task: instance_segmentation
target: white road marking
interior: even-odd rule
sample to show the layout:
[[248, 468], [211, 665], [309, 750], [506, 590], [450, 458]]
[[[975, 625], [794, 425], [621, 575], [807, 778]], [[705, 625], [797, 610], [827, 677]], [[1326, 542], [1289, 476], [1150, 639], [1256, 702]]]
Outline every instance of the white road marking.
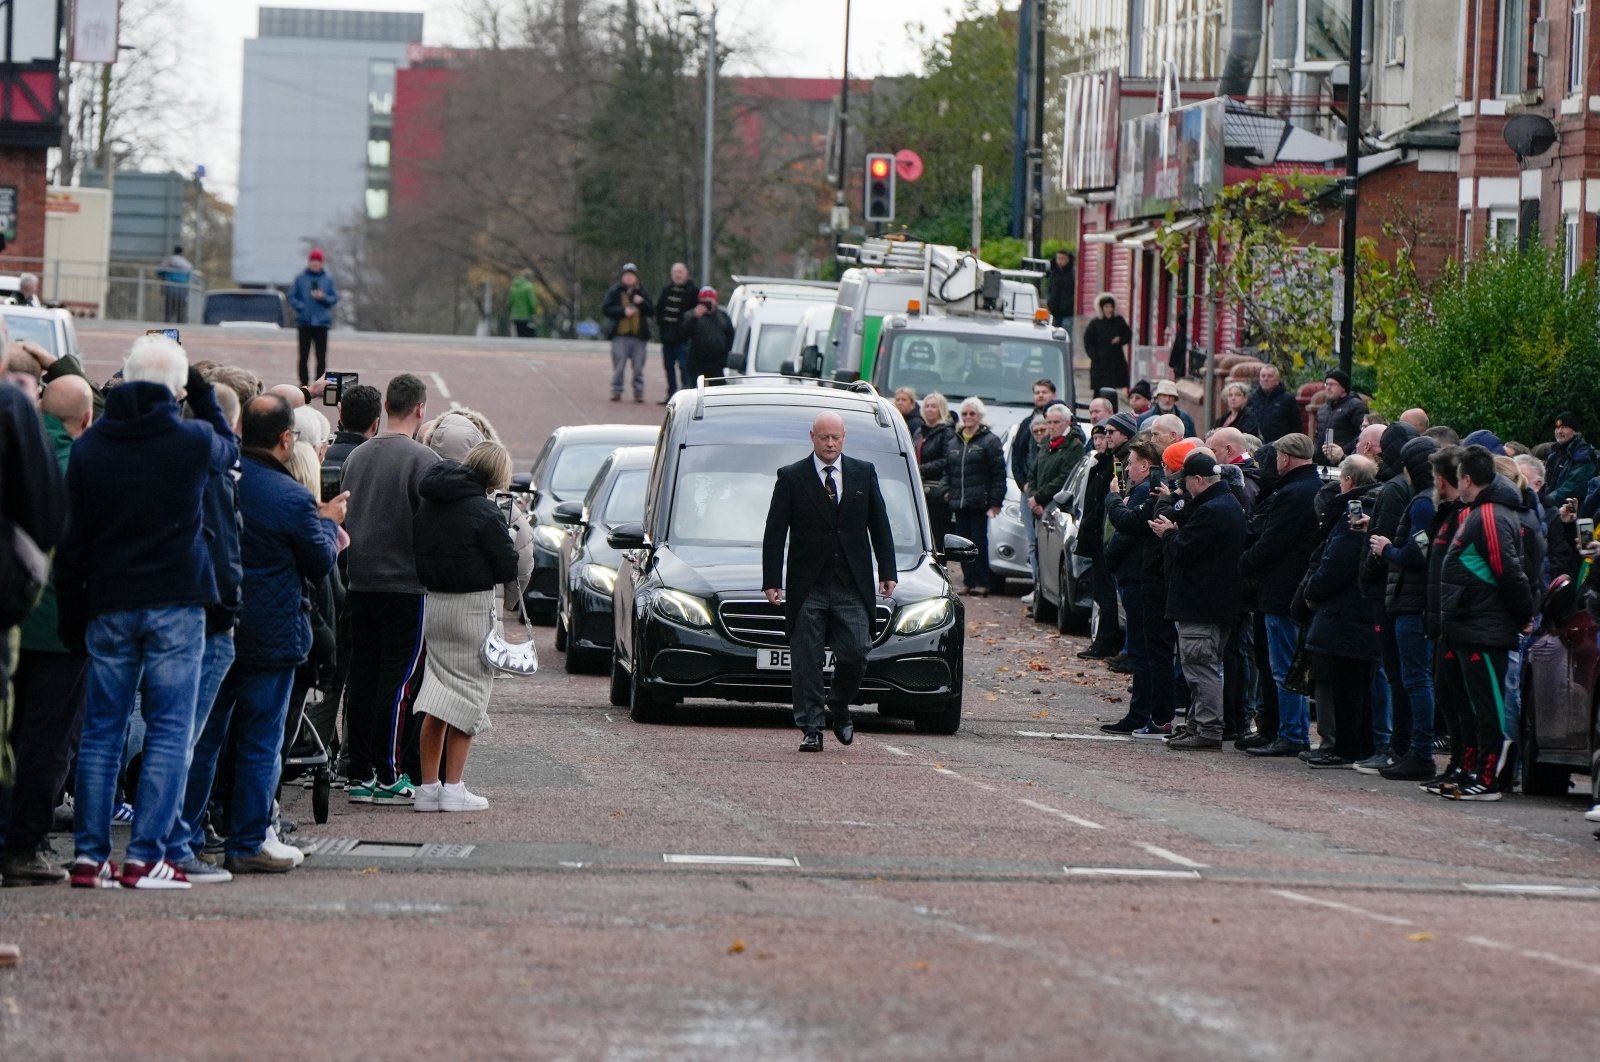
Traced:
[[585, 867], [587, 864], [580, 861], [560, 861], [559, 865], [563, 867], [576, 869]]
[[1178, 854], [1164, 848], [1148, 843], [1138, 843], [1137, 846], [1148, 853], [1157, 857], [1182, 866], [1195, 869], [1206, 869], [1207, 865]]
[[447, 400], [451, 399], [452, 395], [441, 374], [437, 372], [429, 372], [428, 374], [437, 390], [440, 397]]
[[1070, 876], [1127, 877], [1179, 880], [1200, 880], [1201, 876], [1196, 870], [1171, 870], [1151, 868], [1086, 867], [1065, 866], [1062, 870]]
[[1567, 895], [1590, 896], [1600, 895], [1600, 887], [1582, 887], [1548, 884], [1520, 884], [1516, 883], [1498, 884], [1485, 884], [1463, 883], [1463, 888], [1469, 891], [1516, 894], [1541, 895]]
[[669, 854], [663, 854], [663, 861], [668, 864], [683, 865], [724, 865], [790, 867], [799, 867], [798, 859], [794, 857], [724, 856], [712, 855]]
[[1297, 902], [1320, 906], [1364, 917], [1381, 923], [1402, 926], [1411, 926], [1415, 923], [1407, 919], [1373, 912], [1337, 901], [1318, 898], [1286, 890], [1268, 890], [1271, 894]]
[[913, 754], [900, 748], [883, 743], [882, 748], [892, 754], [902, 757], [909, 757]]
[[948, 776], [957, 778], [961, 777], [957, 772], [943, 767], [935, 767], [934, 769], [936, 773], [940, 773]]
[[1541, 951], [1520, 949], [1486, 938], [1475, 936], [1465, 937], [1466, 942], [1477, 946], [1499, 951], [1513, 952], [1525, 958], [1549, 963], [1564, 968], [1592, 974], [1600, 975], [1600, 965], [1586, 963]]
[[1070, 822], [1085, 828], [1094, 829], [1105, 829], [1103, 825], [1088, 819], [1077, 816], [1056, 808], [1029, 799], [1020, 799], [1019, 803], [1034, 809]]
[[1020, 730], [1014, 732], [1019, 736], [1035, 738], [1045, 738], [1055, 740], [1076, 740], [1131, 743], [1132, 739], [1126, 736], [1113, 735], [1079, 734], [1052, 732], [1024, 731]]

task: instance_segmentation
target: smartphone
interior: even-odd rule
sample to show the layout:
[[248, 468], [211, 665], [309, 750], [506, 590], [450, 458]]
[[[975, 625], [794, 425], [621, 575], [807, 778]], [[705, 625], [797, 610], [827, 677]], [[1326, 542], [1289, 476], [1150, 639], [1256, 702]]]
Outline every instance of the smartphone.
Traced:
[[146, 335], [162, 335], [181, 345], [180, 330], [175, 328], [164, 328], [160, 329], [148, 329]]
[[1325, 430], [1324, 445], [1331, 445], [1334, 440], [1334, 433], [1332, 429]]
[[497, 491], [494, 496], [496, 504], [501, 511], [509, 528], [514, 520], [514, 503], [515, 495], [508, 491]]
[[1357, 499], [1352, 499], [1347, 502], [1346, 511], [1347, 519], [1352, 525], [1361, 519], [1364, 515], [1361, 500]]
[[1576, 530], [1579, 549], [1586, 549], [1595, 542], [1595, 521], [1591, 518], [1581, 518], [1576, 521]]
[[325, 502], [333, 499], [341, 492], [342, 484], [342, 466], [324, 465], [321, 469], [320, 480], [321, 500]]
[[359, 381], [359, 374], [355, 372], [330, 372], [325, 373], [325, 378], [328, 382], [328, 388], [323, 392], [322, 399], [324, 406], [336, 406], [342, 401], [342, 391], [347, 388], [355, 386]]

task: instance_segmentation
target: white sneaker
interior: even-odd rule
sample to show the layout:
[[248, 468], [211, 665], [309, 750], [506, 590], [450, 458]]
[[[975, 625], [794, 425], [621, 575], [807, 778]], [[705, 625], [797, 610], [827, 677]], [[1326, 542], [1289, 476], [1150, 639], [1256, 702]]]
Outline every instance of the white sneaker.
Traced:
[[445, 812], [466, 812], [486, 810], [489, 806], [488, 800], [467, 790], [464, 783], [443, 784], [438, 810]]
[[1600, 822], [1600, 803], [1597, 803], [1586, 812], [1584, 817], [1587, 821], [1594, 822]]
[[305, 854], [300, 848], [278, 841], [274, 827], [269, 827], [261, 849], [262, 852], [276, 859], [287, 859], [291, 861], [294, 867], [298, 867], [304, 862]]
[[445, 787], [439, 782], [434, 783], [421, 783], [415, 789], [413, 795], [413, 807], [416, 812], [438, 812], [442, 810], [441, 803]]
[[1035, 603], [1035, 591], [1031, 591], [1018, 600], [1021, 605], [1030, 606]]

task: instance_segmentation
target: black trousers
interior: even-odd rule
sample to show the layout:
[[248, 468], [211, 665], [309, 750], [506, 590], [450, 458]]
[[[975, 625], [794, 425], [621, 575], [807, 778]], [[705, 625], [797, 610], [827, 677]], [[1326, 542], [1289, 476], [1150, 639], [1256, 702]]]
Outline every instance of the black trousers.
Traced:
[[1093, 646], [1105, 652], [1120, 652], [1124, 643], [1118, 613], [1118, 601], [1115, 579], [1102, 557], [1094, 557], [1090, 570], [1091, 594], [1096, 605], [1098, 618], [1092, 639]]
[[963, 581], [966, 589], [989, 588], [991, 579], [991, 571], [989, 563], [988, 522], [987, 509], [957, 509], [953, 514], [955, 534], [968, 539], [977, 547], [977, 560], [962, 563]]
[[[814, 586], [801, 606], [791, 642], [791, 675], [795, 724], [807, 733], [819, 733], [825, 726], [825, 712], [832, 712], [836, 722], [845, 716], [860, 687], [865, 671], [867, 650], [870, 639], [870, 620], [868, 611], [842, 565]], [[831, 683], [825, 683], [825, 648], [834, 652], [834, 668]]]
[[1380, 634], [1383, 657], [1382, 664], [1390, 690], [1391, 716], [1391, 731], [1390, 750], [1396, 758], [1403, 758], [1410, 753], [1412, 726], [1412, 716], [1407, 689], [1401, 667], [1399, 648], [1392, 616], [1386, 616], [1380, 629]]
[[514, 335], [519, 338], [532, 338], [537, 336], [535, 322], [531, 319], [512, 319], [512, 323], [514, 330]]
[[1245, 690], [1245, 647], [1243, 633], [1251, 618], [1246, 614], [1233, 624], [1224, 647], [1223, 731], [1225, 736], [1234, 737], [1243, 735], [1246, 723], [1244, 710]]
[[11, 738], [16, 758], [16, 773], [12, 789], [0, 789], [0, 833], [7, 853], [22, 856], [33, 854], [51, 831], [53, 812], [65, 784], [81, 728], [85, 702], [88, 657], [82, 655], [25, 650], [20, 653], [14, 678], [15, 708]]
[[1332, 714], [1334, 721], [1334, 751], [1338, 756], [1352, 760], [1362, 760], [1372, 755], [1371, 704], [1372, 662], [1344, 657], [1320, 656], [1314, 665], [1316, 698], [1320, 731], [1324, 711]]
[[308, 357], [314, 348], [316, 360], [316, 379], [326, 374], [328, 332], [328, 326], [299, 326], [297, 331], [298, 351], [298, 373], [301, 386], [308, 386], [311, 378], [308, 374]]
[[1172, 722], [1174, 715], [1174, 673], [1177, 669], [1176, 627], [1172, 620], [1165, 619], [1165, 581], [1155, 581], [1160, 590], [1155, 593], [1145, 593], [1142, 598], [1146, 665], [1150, 673], [1148, 705], [1151, 723], [1156, 726], [1162, 726]]
[[1436, 645], [1434, 677], [1435, 685], [1436, 720], [1448, 730], [1451, 762], [1460, 765], [1465, 746], [1473, 744], [1475, 724], [1469, 702], [1462, 669], [1458, 662], [1456, 647], [1446, 644], [1441, 638]]
[[1253, 649], [1257, 672], [1260, 677], [1260, 709], [1256, 717], [1257, 732], [1270, 739], [1278, 736], [1279, 719], [1278, 691], [1270, 659], [1270, 649], [1264, 613], [1258, 611], [1250, 614], [1254, 632]]
[[420, 778], [420, 716], [411, 710], [423, 676], [422, 624], [425, 596], [406, 593], [360, 592], [351, 590], [347, 598], [351, 612], [352, 652], [346, 706], [350, 740], [350, 779], [359, 781], [377, 776], [380, 782], [391, 783], [402, 770], [415, 780]]
[[1504, 698], [1504, 682], [1508, 661], [1508, 649], [1457, 644], [1454, 648], [1472, 718], [1471, 724], [1463, 728], [1468, 736], [1466, 743], [1476, 747], [1479, 754], [1478, 767], [1484, 767], [1488, 756], [1500, 757], [1505, 731]]

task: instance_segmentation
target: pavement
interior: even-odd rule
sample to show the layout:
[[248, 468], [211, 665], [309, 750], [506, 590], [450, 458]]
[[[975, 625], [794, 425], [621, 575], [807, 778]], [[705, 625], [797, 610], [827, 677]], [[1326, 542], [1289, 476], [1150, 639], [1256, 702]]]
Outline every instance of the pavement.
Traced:
[[[299, 871], [175, 893], [0, 890], [0, 939], [21, 946], [21, 964], [0, 971], [0, 1059], [347, 1057], [399, 1053], [469, 1059], [1426, 1059], [1593, 1057], [1600, 1034], [1600, 853], [1581, 795], [1451, 804], [1405, 783], [1222, 752], [1186, 754], [1099, 733], [1126, 709], [1126, 681], [1073, 655], [1086, 639], [1031, 623], [1014, 595], [970, 600], [965, 721], [955, 737], [918, 736], [909, 725], [860, 712], [856, 744], [802, 757], [783, 708], [692, 701], [670, 726], [640, 726], [607, 702], [606, 678], [565, 674], [547, 628], [539, 628], [540, 674], [496, 681], [492, 728], [474, 744], [467, 781], [492, 802], [483, 813], [435, 816], [335, 801], [328, 824], [312, 824], [308, 791], [287, 787], [284, 808], [313, 852]], [[421, 371], [443, 398], [484, 410], [525, 464], [558, 423], [656, 420], [662, 381], [654, 363], [646, 405], [608, 403], [604, 349], [519, 348], [452, 338], [420, 343], [334, 334], [330, 365], [379, 385], [394, 371]], [[282, 380], [293, 361], [292, 341], [185, 335], [193, 356], [223, 357]], [[136, 330], [85, 331], [92, 366], [107, 372]]]

